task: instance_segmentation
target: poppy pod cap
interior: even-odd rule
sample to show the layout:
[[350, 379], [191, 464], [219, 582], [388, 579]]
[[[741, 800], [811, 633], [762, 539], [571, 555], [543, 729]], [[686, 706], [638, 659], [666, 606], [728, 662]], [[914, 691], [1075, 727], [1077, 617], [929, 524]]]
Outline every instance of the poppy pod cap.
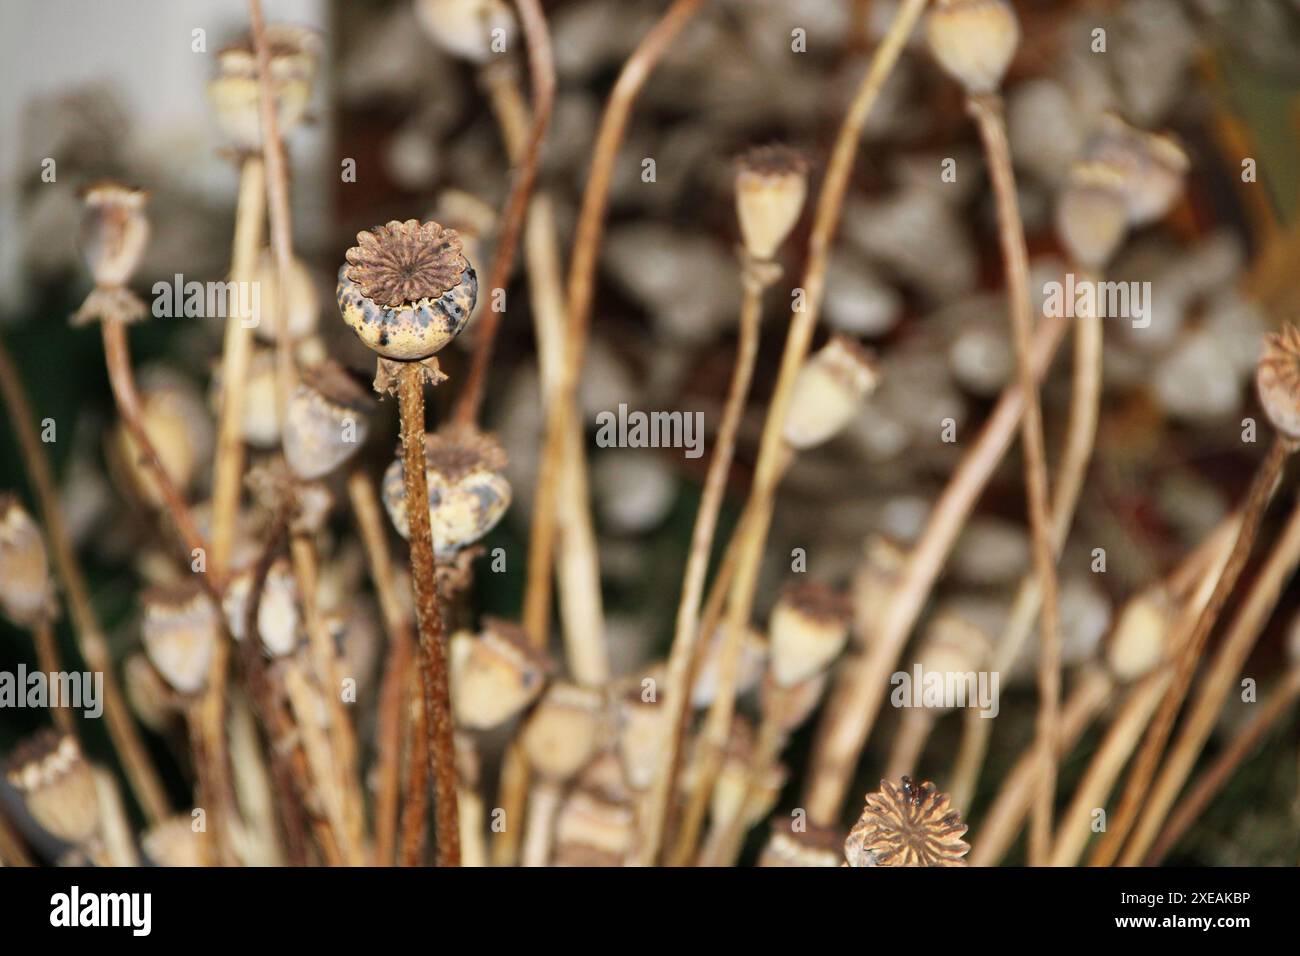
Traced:
[[783, 431], [786, 442], [795, 449], [803, 450], [822, 444], [840, 432], [861, 410], [863, 401], [874, 391], [878, 383], [878, 371], [872, 354], [853, 340], [843, 336], [835, 336], [803, 365], [796, 378], [790, 405]]
[[1281, 435], [1293, 442], [1300, 441], [1300, 329], [1288, 322], [1278, 332], [1265, 335], [1263, 350], [1257, 366], [1256, 384], [1260, 401], [1269, 420]]
[[97, 835], [100, 822], [99, 804], [92, 768], [85, 759], [75, 738], [45, 730], [17, 748], [8, 762], [7, 781], [23, 797], [27, 810], [39, 824], [58, 839], [77, 845], [86, 843]]
[[459, 234], [434, 222], [421, 223], [414, 219], [403, 222], [394, 221], [357, 234], [358, 245], [347, 250], [345, 264], [340, 268], [337, 292], [338, 303], [343, 319], [366, 345], [382, 357], [403, 361], [423, 360], [437, 353], [464, 328], [477, 298], [477, 276], [464, 254]]
[[125, 286], [138, 265], [149, 238], [150, 226], [144, 210], [149, 195], [148, 191], [108, 180], [90, 184], [81, 190], [83, 209], [80, 236], [82, 254], [98, 287]]
[[501, 725], [519, 713], [539, 695], [544, 687], [548, 666], [544, 657], [533, 648], [525, 632], [520, 628], [505, 621], [488, 619], [482, 632], [477, 636], [465, 631], [459, 632], [451, 638], [450, 655], [452, 701], [457, 723], [469, 729], [484, 730]]
[[943, 70], [960, 82], [970, 94], [991, 94], [998, 88], [1018, 46], [1020, 35], [1018, 21], [1013, 9], [1005, 0], [936, 0], [926, 18], [925, 35], [930, 51]]
[[786, 589], [772, 610], [769, 623], [771, 675], [779, 686], [790, 687], [809, 679], [830, 663], [843, 648], [848, 636], [848, 628], [851, 611], [847, 600], [825, 585], [817, 582], [795, 584]]
[[880, 792], [867, 795], [865, 808], [844, 844], [845, 859], [850, 867], [890, 866], [895, 867], [946, 867], [965, 866], [964, 857], [970, 846], [960, 838], [968, 831], [957, 811], [949, 809], [949, 797], [937, 791], [933, 783], [927, 782], [918, 785], [904, 775], [899, 785], [882, 779]]
[[562, 682], [552, 684], [530, 716], [523, 730], [521, 740], [529, 761], [540, 774], [553, 781], [567, 780], [584, 767], [594, 754], [598, 743], [604, 699], [601, 693], [572, 683]]
[[1123, 176], [1113, 167], [1097, 160], [1078, 163], [1072, 168], [1067, 185], [1056, 206], [1057, 232], [1074, 261], [1089, 269], [1100, 269], [1112, 258], [1126, 235], [1129, 220], [1128, 207], [1123, 190]]
[[190, 583], [185, 585], [150, 589], [142, 598], [144, 613], [142, 624], [142, 638], [150, 660], [165, 680], [181, 694], [197, 693], [205, 685], [209, 664], [219, 636], [220, 621], [217, 609], [199, 585]]
[[39, 527], [13, 495], [0, 494], [0, 607], [16, 623], [26, 626], [33, 624], [51, 611], [52, 594], [47, 553]]
[[737, 214], [745, 249], [749, 255], [759, 260], [770, 260], [798, 221], [807, 195], [807, 162], [797, 151], [779, 145], [753, 148], [738, 160], [735, 185]]
[[366, 438], [369, 428], [368, 416], [375, 406], [374, 400], [337, 363], [327, 360], [307, 369], [289, 401], [283, 442], [285, 457], [290, 468], [299, 479], [310, 481], [323, 477], [354, 455]]

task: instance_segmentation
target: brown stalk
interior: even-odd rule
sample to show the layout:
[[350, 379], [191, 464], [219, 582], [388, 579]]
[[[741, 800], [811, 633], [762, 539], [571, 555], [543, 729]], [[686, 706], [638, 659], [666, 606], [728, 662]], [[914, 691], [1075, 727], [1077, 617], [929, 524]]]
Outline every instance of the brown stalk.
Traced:
[[34, 864], [22, 841], [6, 817], [1, 807], [0, 809], [0, 865], [15, 867], [30, 867]]
[[459, 866], [460, 860], [455, 754], [448, 679], [447, 637], [440, 607], [430, 521], [425, 456], [425, 436], [423, 382], [424, 370], [419, 363], [404, 363], [399, 374], [399, 399], [405, 487], [409, 525], [410, 554], [418, 629], [419, 661], [428, 731], [429, 764], [435, 787], [435, 812], [438, 864], [442, 866]]
[[1060, 639], [1058, 631], [1057, 585], [1041, 407], [1031, 359], [1032, 327], [1028, 259], [1001, 99], [994, 94], [968, 97], [969, 108], [976, 121], [985, 150], [994, 191], [1010, 304], [1010, 314], [1020, 383], [1026, 397], [1021, 434], [1034, 564], [1041, 594], [1040, 648], [1038, 673], [1040, 702], [1037, 724], [1040, 758], [1042, 765], [1031, 828], [1030, 865], [1044, 865], [1050, 852], [1056, 773], [1056, 735], [1058, 731], [1060, 702]]
[[1275, 490], [1285, 462], [1294, 449], [1285, 438], [1277, 437], [1257, 470], [1242, 508], [1241, 524], [1228, 560], [1217, 580], [1213, 593], [1185, 642], [1176, 651], [1174, 678], [1163, 699], [1129, 774], [1118, 809], [1107, 831], [1090, 860], [1089, 865], [1100, 866], [1110, 865], [1117, 859], [1149, 791], [1151, 782], [1189, 687], [1210, 632], [1221, 613], [1245, 565], [1264, 514]]
[[423, 697], [423, 685], [413, 680], [406, 687], [406, 705], [410, 711], [410, 718], [407, 722], [407, 796], [402, 810], [400, 856], [400, 866], [417, 867], [421, 863], [427, 835], [428, 779], [431, 761], [428, 726]]
[[[508, 282], [513, 268], [516, 250], [536, 177], [541, 149], [552, 111], [556, 81], [549, 32], [539, 0], [516, 0], [528, 52], [532, 92], [532, 120], [523, 149], [516, 154], [510, 149], [514, 169], [512, 186], [500, 220], [501, 224], [487, 285], [491, 297]], [[481, 316], [473, 358], [454, 413], [454, 420], [462, 424], [473, 424], [478, 418], [488, 369], [502, 314], [490, 305]]]
[[[49, 675], [62, 670], [59, 653], [51, 620], [49, 614], [43, 614], [33, 623], [32, 630], [33, 640], [40, 669]], [[51, 717], [56, 727], [65, 734], [76, 736], [76, 726], [71, 709], [65, 705], [50, 708]]]

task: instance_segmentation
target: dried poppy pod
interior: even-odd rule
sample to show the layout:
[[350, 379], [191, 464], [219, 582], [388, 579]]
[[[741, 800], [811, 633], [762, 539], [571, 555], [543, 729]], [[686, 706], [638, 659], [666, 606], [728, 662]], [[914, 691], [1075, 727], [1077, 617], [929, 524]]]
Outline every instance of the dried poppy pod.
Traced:
[[14, 496], [10, 494], [0, 494], [0, 608], [16, 623], [28, 627], [51, 613], [53, 599], [47, 554], [40, 529]]
[[807, 195], [807, 161], [797, 152], [787, 147], [773, 145], [751, 149], [738, 160], [735, 186], [737, 214], [745, 249], [748, 255], [760, 261], [771, 260], [798, 220]]
[[657, 695], [649, 693], [641, 678], [631, 678], [615, 689], [614, 712], [618, 750], [627, 784], [638, 791], [649, 788], [656, 772], [667, 725], [668, 711], [664, 708]]
[[320, 306], [316, 287], [310, 271], [302, 261], [295, 257], [291, 260], [285, 287], [287, 291], [283, 302], [280, 301], [279, 271], [274, 257], [269, 250], [263, 250], [259, 258], [256, 275], [258, 286], [258, 315], [250, 317], [256, 321], [254, 328], [257, 338], [264, 342], [273, 343], [277, 341], [282, 317], [291, 342], [312, 334], [318, 326]]
[[1132, 597], [1125, 605], [1111, 635], [1107, 650], [1107, 660], [1113, 674], [1121, 681], [1132, 681], [1146, 674], [1164, 658], [1168, 638], [1177, 610], [1165, 586], [1155, 585]]
[[483, 731], [501, 725], [518, 714], [536, 699], [543, 689], [548, 669], [548, 661], [532, 645], [527, 635], [521, 628], [502, 620], [485, 619], [483, 630], [477, 636], [461, 630], [450, 641], [450, 663], [452, 706], [457, 721], [462, 727]]
[[841, 867], [844, 859], [844, 841], [840, 831], [809, 825], [806, 830], [794, 831], [788, 820], [773, 821], [771, 834], [758, 860], [758, 867]]
[[[141, 413], [145, 431], [164, 470], [178, 490], [185, 492], [205, 469], [212, 453], [213, 428], [201, 396], [191, 382], [168, 369], [153, 368], [140, 375]], [[116, 457], [116, 465], [151, 507], [162, 508], [163, 497], [151, 470], [146, 466], [140, 449], [125, 425], [119, 424], [115, 431], [111, 453]]]
[[795, 449], [803, 450], [822, 444], [837, 434], [860, 412], [863, 402], [875, 389], [878, 383], [878, 373], [871, 353], [846, 336], [835, 336], [803, 365], [796, 378], [783, 433], [786, 442]]
[[1113, 256], [1126, 235], [1128, 223], [1128, 208], [1123, 189], [1123, 177], [1116, 169], [1102, 162], [1077, 162], [1071, 170], [1067, 185], [1056, 206], [1056, 228], [1062, 242], [1075, 262], [1089, 269], [1097, 270], [1106, 265]]
[[818, 581], [789, 585], [774, 607], [769, 618], [771, 673], [778, 686], [790, 687], [808, 679], [828, 665], [843, 648], [847, 640], [850, 609], [847, 599]]
[[925, 20], [925, 37], [931, 53], [944, 71], [960, 82], [970, 95], [990, 94], [997, 90], [1018, 46], [1020, 35], [1018, 21], [1014, 11], [1006, 0], [936, 0]]
[[150, 194], [145, 190], [112, 181], [100, 181], [88, 185], [79, 192], [84, 206], [80, 230], [80, 245], [83, 257], [98, 287], [118, 287], [126, 285], [137, 267], [149, 238], [150, 224], [143, 210]]
[[297, 584], [291, 567], [287, 560], [279, 559], [272, 564], [267, 574], [257, 612], [257, 633], [266, 651], [273, 656], [282, 657], [291, 654], [299, 645], [303, 637], [302, 620], [299, 605]]
[[1293, 442], [1300, 441], [1300, 329], [1288, 322], [1278, 332], [1266, 334], [1262, 353], [1257, 366], [1256, 385], [1261, 404], [1269, 420], [1281, 435]]
[[190, 817], [179, 815], [165, 819], [146, 830], [141, 839], [142, 848], [149, 859], [156, 865], [164, 867], [196, 867], [204, 865], [199, 836], [192, 829], [193, 823]]
[[286, 461], [297, 478], [310, 482], [327, 475], [355, 454], [368, 435], [370, 414], [376, 403], [337, 363], [329, 360], [306, 369], [287, 406], [287, 426], [284, 430], [283, 447]]
[[585, 789], [575, 789], [562, 806], [556, 818], [555, 839], [557, 854], [573, 865], [577, 850], [589, 851], [588, 862], [580, 865], [620, 865], [630, 855], [636, 844], [636, 817], [633, 807], [627, 803], [611, 799], [606, 795]]
[[502, 0], [418, 0], [415, 6], [417, 17], [428, 35], [438, 46], [453, 56], [475, 63], [484, 63], [495, 53], [505, 52], [515, 28], [514, 20], [508, 5]]
[[791, 733], [805, 722], [821, 702], [830, 676], [829, 670], [821, 670], [805, 680], [789, 687], [779, 687], [770, 673], [764, 676], [759, 693], [760, 706], [765, 710], [779, 700], [780, 710], [780, 725], [783, 732]]
[[733, 820], [745, 809], [744, 825], [749, 826], [765, 817], [772, 809], [788, 776], [784, 766], [773, 764], [766, 767], [753, 792], [749, 789], [751, 774], [754, 764], [754, 730], [747, 721], [736, 717], [733, 721], [732, 730], [710, 799], [710, 813], [716, 827]]
[[126, 659], [123, 669], [124, 685], [127, 698], [132, 710], [144, 725], [157, 732], [164, 730], [179, 708], [180, 702], [175, 692], [171, 689], [145, 654], [135, 653]]
[[343, 318], [365, 345], [383, 357], [401, 361], [427, 360], [446, 345], [464, 328], [477, 298], [477, 274], [463, 254], [459, 234], [434, 222], [421, 223], [413, 219], [402, 222], [394, 221], [357, 234], [358, 245], [349, 249], [338, 276], [337, 299]]
[[48, 730], [39, 733], [17, 748], [8, 761], [7, 781], [22, 796], [29, 814], [45, 829], [60, 840], [77, 845], [87, 844], [99, 836], [100, 808], [92, 768], [84, 758], [76, 739]]
[[963, 858], [970, 846], [961, 839], [968, 829], [957, 811], [949, 809], [949, 796], [938, 792], [933, 784], [928, 781], [917, 786], [905, 775], [899, 788], [882, 779], [880, 792], [867, 795], [865, 808], [844, 844], [844, 855], [850, 867], [888, 866], [895, 867], [951, 867], [967, 865]]
[[1182, 192], [1185, 177], [1190, 165], [1187, 155], [1177, 141], [1171, 136], [1146, 132], [1132, 127], [1114, 113], [1103, 114], [1097, 129], [1085, 145], [1083, 155], [1088, 159], [1099, 161], [1119, 172], [1130, 225], [1136, 227], [1156, 221], [1168, 213]]
[[[726, 635], [726, 625], [721, 623], [716, 629], [704, 648], [697, 666], [692, 691], [692, 706], [697, 709], [709, 707], [716, 698], [722, 651]], [[767, 642], [761, 633], [752, 628], [747, 628], [742, 640], [735, 690], [736, 695], [743, 695], [755, 687], [764, 674], [768, 653]]]
[[883, 535], [873, 534], [866, 540], [863, 559], [856, 569], [851, 586], [851, 599], [853, 610], [853, 622], [852, 635], [857, 645], [864, 647], [869, 646], [875, 623], [883, 614], [892, 596], [907, 559], [906, 550]]
[[[217, 74], [208, 84], [207, 93], [219, 126], [239, 150], [255, 151], [260, 149], [261, 136], [257, 58], [250, 38], [216, 52]], [[305, 116], [323, 44], [320, 34], [308, 28], [281, 24], [269, 24], [266, 29], [269, 52], [269, 72], [280, 132], [284, 134], [302, 121]]]
[[219, 635], [220, 622], [217, 610], [204, 590], [195, 582], [178, 586], [152, 589], [143, 594], [142, 639], [150, 660], [168, 683], [181, 694], [193, 694], [202, 689], [206, 681], [208, 669]]
[[558, 682], [551, 685], [529, 718], [522, 732], [521, 741], [530, 762], [540, 774], [552, 781], [563, 781], [573, 776], [590, 760], [597, 747], [605, 700], [600, 692], [567, 682]]
[[[244, 399], [242, 405], [240, 431], [243, 441], [259, 449], [271, 449], [280, 442], [275, 359], [273, 350], [259, 347], [252, 350], [243, 385]], [[224, 369], [218, 363], [214, 369], [208, 399], [214, 412], [219, 412]]]
[[[511, 502], [511, 487], [502, 473], [506, 463], [505, 452], [495, 438], [468, 426], [451, 425], [425, 436], [425, 457], [430, 519], [435, 553], [440, 559], [450, 558], [459, 550], [482, 538], [499, 522]], [[404, 462], [400, 454], [385, 472], [382, 484], [382, 497], [393, 524], [403, 538], [409, 538]]]
[[921, 668], [923, 674], [963, 674], [979, 670], [992, 651], [992, 642], [983, 630], [970, 621], [950, 611], [938, 613], [928, 626], [914, 656], [914, 663]]

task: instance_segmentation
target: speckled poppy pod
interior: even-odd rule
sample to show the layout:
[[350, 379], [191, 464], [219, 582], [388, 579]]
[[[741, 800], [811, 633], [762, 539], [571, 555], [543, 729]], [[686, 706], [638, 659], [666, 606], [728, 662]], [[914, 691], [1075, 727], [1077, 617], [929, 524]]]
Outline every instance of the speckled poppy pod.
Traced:
[[848, 600], [820, 582], [807, 582], [788, 587], [774, 606], [769, 621], [771, 675], [779, 686], [790, 687], [809, 679], [830, 663], [843, 648], [848, 638], [848, 628], [851, 612]]
[[[431, 527], [435, 553], [441, 559], [447, 559], [487, 534], [503, 516], [511, 501], [511, 487], [502, 473], [506, 463], [505, 451], [495, 439], [470, 427], [450, 426], [425, 436], [425, 455]], [[409, 537], [404, 465], [400, 455], [385, 472], [382, 485], [382, 497], [394, 526], [404, 538]]]
[[100, 811], [92, 767], [84, 758], [77, 741], [47, 729], [18, 747], [10, 757], [6, 776], [9, 783], [23, 798], [26, 807], [33, 819], [58, 839], [77, 845], [84, 845], [98, 836], [100, 821]]
[[16, 623], [28, 627], [52, 611], [52, 598], [48, 559], [40, 529], [14, 496], [0, 493], [0, 608]]
[[450, 641], [451, 690], [453, 710], [458, 724], [469, 729], [484, 730], [501, 725], [522, 711], [540, 694], [545, 683], [549, 663], [533, 647], [523, 629], [502, 620], [487, 619], [481, 633], [477, 636], [465, 631], [459, 632]]
[[798, 220], [807, 195], [807, 162], [797, 151], [780, 145], [771, 145], [751, 149], [738, 160], [735, 186], [737, 214], [745, 250], [752, 257], [761, 261], [771, 260]]
[[297, 478], [310, 481], [323, 477], [354, 455], [364, 442], [369, 430], [368, 415], [374, 410], [375, 402], [337, 363], [328, 360], [304, 370], [301, 382], [292, 395], [287, 407], [287, 426], [284, 431], [283, 447], [287, 463]]
[[908, 777], [903, 776], [900, 787], [882, 779], [880, 792], [867, 795], [865, 808], [844, 844], [845, 858], [849, 867], [948, 867], [965, 866], [964, 857], [970, 846], [961, 839], [968, 829], [957, 811], [949, 809], [949, 797], [937, 791], [933, 783], [927, 782], [917, 785]]
[[1300, 330], [1293, 324], [1287, 323], [1277, 332], [1266, 335], [1262, 354], [1258, 362], [1256, 380], [1258, 394], [1267, 417], [1280, 434], [1292, 442], [1300, 442]]
[[95, 321], [133, 322], [142, 319], [146, 312], [143, 302], [125, 287], [138, 265], [149, 238], [150, 228], [144, 209], [149, 195], [147, 191], [112, 181], [100, 181], [86, 186], [80, 191], [83, 207], [79, 238], [82, 254], [95, 282], [95, 288], [72, 318], [73, 325], [83, 325]]
[[992, 93], [998, 88], [1018, 46], [1020, 35], [1018, 20], [1007, 0], [936, 0], [925, 20], [925, 35], [930, 51], [943, 70], [963, 84], [968, 93], [976, 95]]
[[1156, 221], [1166, 215], [1181, 194], [1185, 177], [1190, 165], [1187, 155], [1177, 141], [1171, 136], [1146, 132], [1132, 127], [1115, 114], [1107, 113], [1101, 119], [1097, 129], [1084, 147], [1084, 158], [1104, 163], [1119, 173], [1129, 224], [1136, 227]]
[[432, 40], [449, 54], [474, 63], [484, 63], [494, 52], [502, 52], [508, 47], [510, 35], [514, 32], [514, 22], [509, 6], [502, 0], [419, 0], [415, 5], [417, 17]]
[[152, 589], [143, 596], [144, 615], [142, 625], [142, 640], [151, 661], [166, 681], [181, 694], [197, 693], [205, 684], [209, 664], [219, 636], [220, 621], [217, 609], [199, 585], [191, 583], [182, 586]]
[[477, 299], [477, 273], [463, 255], [459, 234], [434, 222], [421, 223], [414, 219], [403, 222], [394, 221], [357, 234], [358, 245], [349, 249], [338, 277], [337, 298], [342, 317], [364, 343], [383, 358], [401, 361], [426, 360], [447, 345], [464, 327]]
[[[217, 51], [217, 74], [208, 84], [208, 96], [220, 127], [238, 149], [248, 151], [260, 150], [261, 138], [257, 60], [251, 38]], [[305, 116], [323, 44], [320, 34], [309, 28], [280, 24], [269, 24], [266, 29], [270, 58], [270, 77], [274, 92], [280, 131], [282, 135], [302, 121]]]
[[758, 860], [758, 867], [841, 867], [844, 861], [844, 841], [840, 832], [827, 828], [811, 826], [802, 831], [794, 831], [787, 820], [775, 820], [772, 825], [772, 832]]
[[1126, 235], [1129, 220], [1128, 205], [1124, 192], [1124, 176], [1113, 167], [1101, 161], [1086, 161], [1075, 164], [1070, 173], [1067, 185], [1057, 204], [1056, 213], [1057, 232], [1073, 260], [1088, 269], [1101, 269], [1112, 258]]
[[600, 692], [565, 682], [552, 683], [530, 716], [521, 736], [521, 741], [529, 761], [541, 775], [552, 781], [565, 781], [583, 768], [596, 752], [605, 700]]
[[843, 336], [835, 336], [802, 366], [795, 381], [792, 397], [783, 432], [785, 440], [792, 448], [803, 450], [820, 445], [836, 435], [861, 411], [863, 401], [875, 390], [878, 383], [878, 374], [872, 354], [853, 340]]

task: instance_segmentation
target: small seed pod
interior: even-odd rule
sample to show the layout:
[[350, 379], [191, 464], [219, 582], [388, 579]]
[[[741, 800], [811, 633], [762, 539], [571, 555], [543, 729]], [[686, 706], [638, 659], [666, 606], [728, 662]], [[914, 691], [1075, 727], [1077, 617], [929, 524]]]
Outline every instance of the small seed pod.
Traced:
[[667, 713], [658, 698], [647, 699], [640, 678], [631, 678], [615, 691], [615, 716], [618, 750], [627, 784], [635, 790], [641, 791], [650, 787], [658, 767], [658, 758], [664, 743]]
[[1281, 435], [1292, 441], [1300, 441], [1300, 329], [1288, 322], [1278, 332], [1266, 334], [1262, 353], [1257, 366], [1256, 385], [1261, 404], [1269, 420]]
[[[240, 433], [245, 442], [259, 449], [271, 449], [279, 443], [280, 434], [276, 396], [276, 374], [274, 353], [271, 349], [258, 347], [252, 351], [243, 384], [243, 396]], [[211, 386], [208, 395], [209, 405], [215, 412], [219, 412], [223, 385], [223, 368], [218, 362], [213, 371]]]
[[852, 633], [856, 644], [864, 647], [869, 646], [875, 622], [881, 617], [891, 598], [907, 557], [905, 550], [883, 535], [873, 534], [867, 540], [862, 561], [855, 572], [851, 590], [853, 613]]
[[543, 690], [548, 669], [547, 661], [532, 645], [522, 629], [505, 621], [491, 618], [484, 621], [484, 629], [476, 636], [464, 630], [453, 636], [450, 643], [450, 665], [452, 701], [457, 723], [469, 729], [484, 730], [499, 726], [523, 711]]
[[1185, 177], [1190, 165], [1186, 154], [1176, 140], [1167, 135], [1149, 133], [1132, 127], [1115, 114], [1108, 113], [1102, 116], [1098, 129], [1085, 145], [1083, 155], [1088, 159], [1100, 161], [1120, 173], [1122, 192], [1126, 203], [1129, 225], [1136, 227], [1156, 221], [1168, 213], [1182, 192]]
[[485, 63], [493, 53], [500, 53], [506, 50], [515, 31], [514, 19], [508, 6], [501, 0], [418, 0], [415, 6], [417, 17], [430, 38], [442, 49], [453, 56], [478, 64]]
[[273, 563], [267, 574], [257, 612], [257, 631], [265, 650], [274, 657], [283, 657], [292, 653], [299, 645], [303, 637], [297, 585], [288, 560], [280, 559]]
[[[511, 487], [502, 472], [506, 464], [505, 452], [495, 438], [469, 427], [452, 425], [425, 436], [425, 456], [431, 526], [435, 553], [441, 559], [448, 559], [489, 532], [503, 516], [511, 501]], [[383, 475], [382, 498], [394, 525], [403, 538], [410, 537], [403, 460], [400, 454]]]
[[872, 354], [848, 337], [835, 336], [803, 365], [795, 381], [790, 405], [784, 428], [784, 440], [793, 448], [803, 450], [822, 444], [840, 432], [860, 410], [863, 402], [876, 388], [878, 381], [877, 371]]
[[773, 705], [777, 693], [784, 695], [781, 707], [780, 723], [784, 732], [791, 733], [807, 720], [822, 700], [829, 677], [829, 670], [822, 670], [805, 680], [790, 687], [779, 687], [770, 673], [765, 675], [760, 687], [759, 696], [760, 705], [764, 710]]
[[963, 858], [970, 848], [961, 838], [968, 829], [957, 811], [949, 809], [949, 796], [938, 792], [933, 783], [926, 782], [918, 786], [904, 775], [900, 788], [882, 779], [880, 792], [867, 795], [865, 808], [844, 844], [845, 859], [850, 867], [958, 867], [967, 865]]
[[100, 808], [92, 768], [84, 758], [76, 739], [48, 730], [39, 733], [17, 748], [8, 762], [7, 781], [23, 798], [27, 810], [34, 820], [56, 838], [75, 845], [85, 845], [98, 836], [100, 824]]
[[936, 0], [925, 20], [925, 35], [930, 51], [943, 70], [960, 82], [971, 95], [992, 94], [999, 86], [1019, 44], [1020, 30], [1014, 10], [1006, 0]]
[[166, 819], [146, 830], [141, 839], [142, 848], [147, 856], [155, 865], [165, 867], [196, 867], [204, 865], [198, 836], [193, 829], [193, 822], [189, 816], [178, 815]]
[[10, 494], [0, 494], [0, 609], [18, 625], [29, 626], [51, 613], [53, 599], [47, 554], [40, 529], [14, 496]]
[[591, 758], [597, 747], [604, 702], [602, 695], [597, 691], [566, 682], [552, 684], [534, 710], [523, 730], [521, 740], [529, 761], [542, 776], [557, 782], [567, 780], [583, 768]]
[[739, 159], [735, 184], [737, 214], [745, 249], [749, 256], [761, 261], [771, 260], [798, 220], [806, 198], [807, 188], [807, 162], [798, 152], [783, 146], [775, 145], [752, 149]]
[[157, 732], [163, 731], [179, 708], [179, 700], [175, 692], [171, 689], [145, 654], [137, 653], [127, 658], [123, 669], [125, 692], [133, 712], [148, 727]]
[[[216, 52], [217, 75], [209, 82], [207, 92], [219, 126], [239, 150], [254, 151], [260, 149], [261, 139], [257, 58], [250, 38]], [[323, 44], [320, 34], [311, 29], [281, 24], [270, 24], [266, 31], [270, 57], [270, 79], [276, 106], [279, 131], [282, 136], [302, 121], [305, 116]]]
[[349, 249], [338, 276], [337, 299], [342, 316], [366, 346], [386, 358], [404, 361], [427, 359], [443, 348], [463, 329], [478, 297], [476, 272], [462, 253], [460, 235], [434, 222], [420, 223], [414, 219], [403, 222], [394, 221], [357, 234], [358, 245]]
[[773, 822], [771, 835], [759, 858], [758, 867], [841, 867], [844, 860], [844, 840], [840, 832], [827, 828], [811, 826], [801, 832], [793, 830], [789, 821], [779, 819]]
[[743, 824], [749, 826], [766, 816], [775, 804], [788, 775], [784, 767], [778, 764], [768, 766], [760, 779], [754, 792], [749, 792], [750, 772], [754, 764], [754, 731], [748, 722], [736, 717], [710, 801], [710, 812], [713, 820], [723, 824], [734, 819], [745, 809]]
[[[726, 634], [726, 625], [719, 626], [707, 642], [697, 666], [692, 691], [692, 706], [698, 709], [710, 706], [716, 696], [722, 652]], [[742, 640], [735, 692], [738, 696], [749, 692], [763, 676], [768, 653], [767, 642], [756, 629], [747, 628]]]
[[188, 583], [180, 586], [150, 589], [143, 596], [144, 615], [142, 625], [142, 638], [150, 660], [164, 679], [181, 694], [197, 693], [205, 685], [209, 664], [218, 639], [220, 623], [217, 610], [199, 584]]
[[848, 635], [848, 625], [851, 612], [848, 601], [825, 585], [817, 582], [794, 584], [787, 588], [772, 610], [769, 622], [771, 674], [779, 686], [790, 687], [807, 680], [829, 664], [845, 645]]
[[319, 318], [319, 298], [310, 271], [302, 261], [295, 257], [291, 261], [286, 287], [287, 293], [284, 302], [280, 301], [279, 273], [276, 261], [269, 250], [263, 250], [258, 263], [256, 278], [258, 285], [258, 312], [251, 319], [257, 321], [253, 328], [258, 339], [271, 344], [278, 340], [282, 312], [291, 342], [309, 336], [316, 330]]
[[624, 802], [610, 799], [607, 795], [585, 789], [576, 789], [563, 804], [556, 817], [555, 843], [557, 854], [572, 866], [576, 860], [585, 858], [588, 862], [579, 865], [620, 865], [634, 849], [636, 837], [636, 817], [632, 806]]
[[1120, 681], [1132, 681], [1146, 674], [1164, 658], [1169, 634], [1177, 610], [1164, 586], [1156, 585], [1132, 597], [1124, 606], [1113, 630], [1107, 651], [1107, 659], [1111, 670]]
[[1128, 207], [1123, 189], [1123, 177], [1111, 166], [1098, 162], [1080, 162], [1072, 168], [1068, 184], [1057, 205], [1056, 212], [1057, 233], [1074, 261], [1087, 268], [1097, 270], [1108, 264], [1126, 235], [1128, 222]]
[[149, 238], [150, 224], [143, 210], [149, 195], [147, 191], [112, 181], [102, 181], [85, 186], [80, 193], [84, 208], [81, 225], [80, 240], [82, 254], [97, 286], [106, 287], [120, 287], [126, 285], [138, 265]]
[[336, 362], [327, 361], [304, 371], [301, 382], [290, 399], [287, 409], [287, 427], [284, 431], [284, 452], [289, 467], [300, 480], [311, 481], [327, 475], [355, 454], [368, 435], [370, 414], [375, 406], [373, 399]]
[[929, 625], [914, 655], [914, 664], [920, 666], [923, 674], [963, 674], [977, 671], [992, 651], [992, 643], [986, 634], [976, 625], [948, 610], [937, 614]]
[[[185, 492], [205, 469], [212, 453], [213, 427], [200, 394], [190, 381], [168, 369], [154, 368], [141, 375], [141, 410], [145, 431], [166, 473], [178, 490]], [[117, 461], [117, 466], [150, 506], [160, 509], [163, 499], [153, 474], [145, 465], [140, 448], [123, 424], [115, 430], [115, 443], [111, 450]]]

